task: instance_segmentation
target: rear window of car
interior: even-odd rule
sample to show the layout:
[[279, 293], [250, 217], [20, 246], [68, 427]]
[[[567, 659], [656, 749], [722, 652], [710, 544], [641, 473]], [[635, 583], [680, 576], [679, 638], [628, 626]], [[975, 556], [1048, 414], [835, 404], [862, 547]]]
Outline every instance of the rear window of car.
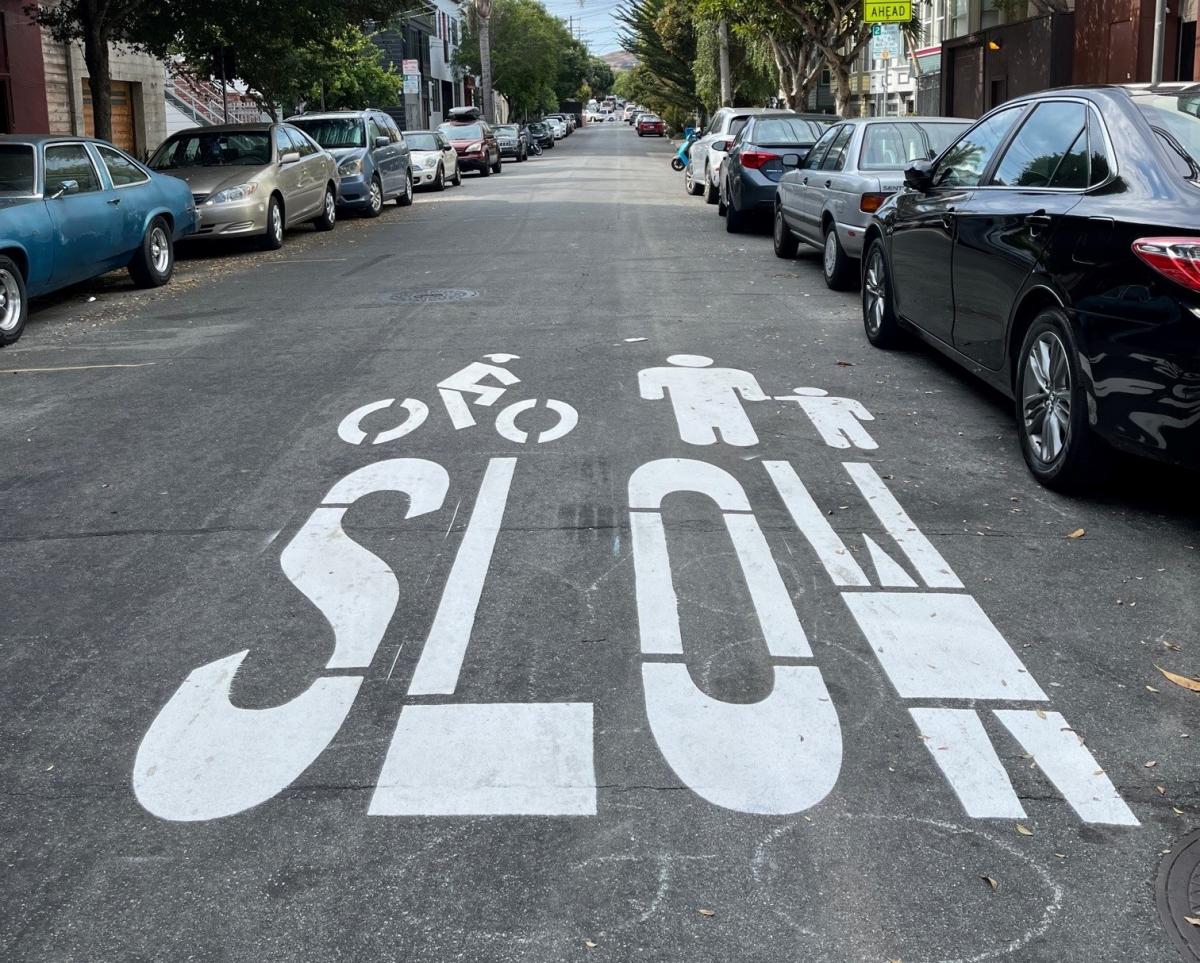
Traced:
[[479, 124], [456, 124], [451, 123], [441, 125], [438, 129], [453, 139], [479, 139], [484, 136], [483, 127]]
[[[1180, 156], [1172, 158], [1174, 168], [1190, 180], [1200, 178], [1200, 94], [1189, 93], [1180, 95], [1147, 94], [1135, 97], [1135, 102], [1170, 153]], [[1187, 173], [1183, 171], [1185, 167], [1189, 169]]]
[[817, 123], [797, 118], [773, 117], [758, 120], [753, 129], [752, 136], [755, 143], [768, 146], [789, 146], [815, 143], [822, 133], [822, 129]]
[[33, 146], [28, 145], [0, 144], [0, 196], [23, 196], [32, 195], [35, 191], [34, 169], [35, 165]]

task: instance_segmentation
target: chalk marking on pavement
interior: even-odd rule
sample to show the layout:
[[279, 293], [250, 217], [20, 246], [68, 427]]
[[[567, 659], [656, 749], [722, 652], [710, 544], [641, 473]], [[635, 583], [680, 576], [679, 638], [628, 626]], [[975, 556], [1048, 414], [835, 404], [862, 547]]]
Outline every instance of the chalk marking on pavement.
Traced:
[[909, 712], [925, 740], [925, 744], [938, 767], [958, 797], [967, 815], [973, 818], [1025, 818], [1026, 814], [1012, 786], [1008, 776], [975, 710], [943, 708], [911, 708]]
[[22, 368], [0, 370], [0, 374], [45, 373], [102, 369], [137, 368], [156, 365], [158, 362], [145, 362], [143, 363], [119, 363], [50, 367]]
[[490, 459], [473, 510], [408, 691], [410, 695], [452, 694], [455, 690], [476, 617], [476, 613], [506, 506], [516, 462], [512, 457]]

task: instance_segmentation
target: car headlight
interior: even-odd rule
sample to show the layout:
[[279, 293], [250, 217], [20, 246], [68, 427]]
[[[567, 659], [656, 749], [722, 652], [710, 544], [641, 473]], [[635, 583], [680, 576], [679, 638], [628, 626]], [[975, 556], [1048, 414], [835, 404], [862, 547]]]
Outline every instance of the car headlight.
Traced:
[[361, 173], [363, 168], [363, 158], [360, 156], [345, 159], [338, 165], [338, 173], [342, 176], [351, 176]]
[[257, 190], [259, 185], [255, 182], [247, 183], [224, 189], [214, 194], [205, 201], [206, 206], [211, 205], [242, 202], [250, 198]]
[[482, 142], [478, 142], [471, 144], [466, 148], [467, 152], [477, 152], [482, 150], [483, 146]]

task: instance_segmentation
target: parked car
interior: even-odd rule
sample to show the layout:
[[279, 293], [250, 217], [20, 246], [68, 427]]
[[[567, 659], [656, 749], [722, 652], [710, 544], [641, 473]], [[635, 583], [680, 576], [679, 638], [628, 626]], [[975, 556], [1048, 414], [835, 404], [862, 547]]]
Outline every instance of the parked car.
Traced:
[[775, 204], [776, 187], [785, 169], [784, 153], [793, 165], [806, 157], [809, 151], [820, 138], [828, 122], [828, 118], [810, 119], [811, 115], [795, 114], [774, 114], [766, 116], [751, 116], [735, 138], [728, 142], [719, 176], [719, 213], [726, 217], [726, 230], [732, 234], [744, 230], [752, 218], [769, 215]]
[[627, 122], [631, 123], [632, 121], [631, 115], [636, 111], [638, 105], [631, 104], [627, 104], [622, 112], [622, 119]]
[[570, 114], [559, 113], [555, 113], [546, 115], [545, 120], [560, 122], [564, 128], [564, 136], [569, 136], [575, 129], [574, 121]]
[[629, 116], [626, 121], [631, 127], [636, 125], [637, 121], [641, 115], [647, 112], [644, 108], [635, 108]]
[[443, 190], [447, 181], [459, 186], [462, 180], [457, 151], [440, 131], [421, 130], [407, 132], [405, 136], [411, 155], [414, 183], [422, 187], [431, 187], [437, 191]]
[[666, 137], [665, 124], [661, 118], [651, 113], [642, 113], [639, 117], [636, 124], [636, 129], [639, 137], [650, 135], [655, 135], [661, 137]]
[[281, 248], [286, 227], [310, 220], [318, 230], [332, 230], [336, 222], [338, 172], [336, 159], [299, 129], [286, 123], [262, 123], [194, 128], [175, 133], [155, 151], [148, 166], [188, 182], [197, 208], [197, 227], [188, 240], [257, 237], [266, 249]]
[[399, 206], [409, 206], [413, 200], [413, 177], [409, 147], [394, 120], [382, 111], [364, 110], [308, 114], [289, 118], [288, 123], [302, 130], [335, 158], [339, 177], [338, 206], [361, 212], [370, 217], [378, 217], [386, 200], [394, 198]]
[[460, 169], [477, 170], [483, 177], [502, 172], [502, 157], [494, 132], [490, 125], [480, 118], [478, 110], [474, 108], [455, 109], [451, 110], [451, 119], [440, 125], [438, 129], [456, 150]]
[[525, 129], [516, 124], [498, 125], [495, 130], [497, 140], [502, 156], [510, 156], [520, 163], [528, 158], [528, 141]]
[[543, 122], [536, 121], [531, 122], [527, 125], [530, 137], [536, 140], [539, 145], [544, 148], [554, 148], [555, 140], [553, 132], [549, 125]]
[[169, 282], [174, 266], [174, 242], [194, 228], [196, 213], [191, 193], [183, 181], [153, 172], [107, 142], [81, 137], [5, 135], [0, 136], [0, 346], [19, 340], [28, 318], [29, 299], [125, 266], [138, 286], [155, 287]]
[[550, 127], [554, 140], [559, 140], [565, 138], [567, 134], [566, 124], [561, 120], [552, 116], [548, 116], [542, 120]]
[[719, 173], [725, 150], [745, 124], [749, 117], [767, 113], [785, 114], [793, 112], [784, 109], [770, 108], [721, 108], [713, 116], [709, 124], [689, 149], [689, 162], [684, 171], [684, 185], [688, 193], [695, 195], [703, 194], [707, 203], [716, 204], [719, 199]]
[[864, 326], [870, 343], [885, 348], [909, 330], [1014, 399], [1020, 448], [1034, 477], [1051, 488], [1074, 489], [1096, 478], [1109, 444], [1172, 462], [1200, 466], [1200, 92], [1198, 85], [1165, 84], [1155, 87], [1068, 88], [1017, 98], [989, 112], [935, 160], [914, 160], [905, 171], [906, 187], [883, 204], [867, 231], [862, 295]]
[[777, 184], [774, 207], [774, 244], [777, 257], [794, 257], [800, 241], [822, 249], [825, 284], [837, 291], [858, 284], [863, 238], [872, 215], [903, 183], [903, 169], [911, 160], [935, 158], [972, 122], [950, 118], [893, 117], [853, 119], [830, 126], [805, 158], [796, 166], [785, 171]]

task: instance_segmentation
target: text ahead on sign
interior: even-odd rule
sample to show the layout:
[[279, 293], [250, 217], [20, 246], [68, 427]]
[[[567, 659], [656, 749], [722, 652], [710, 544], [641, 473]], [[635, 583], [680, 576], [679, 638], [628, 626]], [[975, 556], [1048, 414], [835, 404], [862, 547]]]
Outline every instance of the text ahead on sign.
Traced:
[[863, 20], [867, 23], [898, 23], [907, 22], [912, 19], [912, 7], [911, 0], [893, 0], [893, 2], [875, 2], [875, 0], [864, 0], [863, 7]]

